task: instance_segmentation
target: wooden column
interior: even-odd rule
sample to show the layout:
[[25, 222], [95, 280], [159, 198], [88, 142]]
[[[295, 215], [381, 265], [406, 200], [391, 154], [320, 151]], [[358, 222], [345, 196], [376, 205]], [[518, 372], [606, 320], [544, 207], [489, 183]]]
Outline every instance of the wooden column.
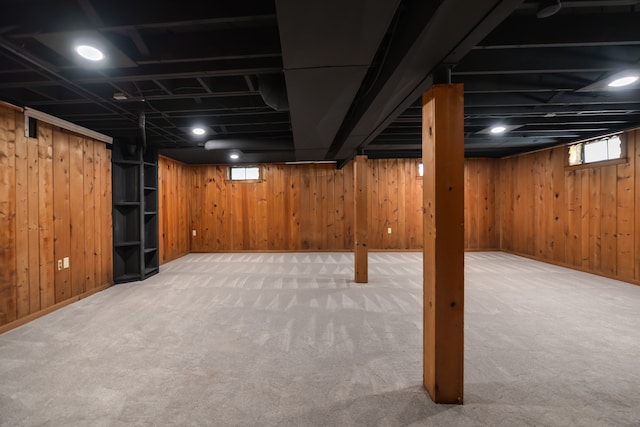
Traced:
[[435, 403], [463, 403], [463, 360], [464, 290], [464, 176], [463, 85], [458, 84], [435, 85], [423, 95], [423, 153], [424, 175], [423, 181], [424, 243], [424, 295], [423, 317], [424, 333], [424, 355], [423, 378], [425, 387]]
[[368, 283], [368, 187], [367, 183], [368, 179], [367, 156], [356, 156], [354, 163], [354, 216], [355, 242], [354, 240], [355, 280], [356, 283]]

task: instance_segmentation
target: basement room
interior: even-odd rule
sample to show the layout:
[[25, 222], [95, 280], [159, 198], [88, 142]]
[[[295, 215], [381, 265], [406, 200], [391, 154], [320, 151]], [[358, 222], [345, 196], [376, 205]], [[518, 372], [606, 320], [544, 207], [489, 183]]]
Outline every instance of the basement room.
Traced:
[[0, 426], [640, 426], [640, 0], [351, 0], [343, 1], [245, 0], [181, 4], [167, 1], [55, 0], [4, 2], [0, 22]]

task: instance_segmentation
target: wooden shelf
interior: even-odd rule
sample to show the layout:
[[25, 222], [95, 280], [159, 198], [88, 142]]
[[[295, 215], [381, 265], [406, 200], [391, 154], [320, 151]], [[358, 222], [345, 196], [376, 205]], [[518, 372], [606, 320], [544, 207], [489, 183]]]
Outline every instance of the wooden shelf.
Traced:
[[144, 249], [144, 253], [147, 254], [151, 253], [158, 250], [158, 249], [154, 247], [155, 248], [148, 248]]

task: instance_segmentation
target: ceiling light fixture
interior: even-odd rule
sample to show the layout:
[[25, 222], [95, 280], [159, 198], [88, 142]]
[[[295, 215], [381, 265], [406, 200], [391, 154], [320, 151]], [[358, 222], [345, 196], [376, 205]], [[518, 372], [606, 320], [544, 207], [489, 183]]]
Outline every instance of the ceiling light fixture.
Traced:
[[504, 126], [495, 126], [491, 128], [490, 131], [493, 134], [500, 134], [505, 132], [506, 131], [506, 127]]
[[230, 159], [235, 160], [239, 159], [239, 154], [235, 153], [233, 153], [229, 155]]
[[632, 75], [630, 76], [626, 76], [618, 78], [608, 83], [608, 86], [614, 88], [626, 86], [634, 83], [639, 80], [639, 76], [637, 75]]
[[199, 135], [197, 136], [203, 135], [205, 134], [205, 130], [202, 128], [200, 127], [196, 127], [192, 129], [192, 133], [195, 135]]
[[82, 57], [88, 60], [93, 61], [102, 61], [105, 57], [104, 53], [99, 49], [93, 46], [87, 45], [79, 45], [75, 47], [76, 53]]

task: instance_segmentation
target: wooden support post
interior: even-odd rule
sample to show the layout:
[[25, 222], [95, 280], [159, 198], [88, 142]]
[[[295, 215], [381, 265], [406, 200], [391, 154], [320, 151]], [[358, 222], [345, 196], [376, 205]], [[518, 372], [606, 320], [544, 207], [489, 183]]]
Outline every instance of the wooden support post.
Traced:
[[435, 403], [463, 403], [464, 254], [464, 175], [463, 84], [435, 85], [423, 95], [423, 153], [424, 175], [423, 181], [424, 243], [423, 255], [424, 271], [424, 304], [423, 308], [424, 344], [424, 356], [423, 377], [425, 387]]
[[355, 283], [368, 283], [368, 187], [367, 183], [368, 179], [368, 175], [367, 156], [356, 156], [354, 164], [354, 217], [355, 239], [354, 243], [355, 279]]

